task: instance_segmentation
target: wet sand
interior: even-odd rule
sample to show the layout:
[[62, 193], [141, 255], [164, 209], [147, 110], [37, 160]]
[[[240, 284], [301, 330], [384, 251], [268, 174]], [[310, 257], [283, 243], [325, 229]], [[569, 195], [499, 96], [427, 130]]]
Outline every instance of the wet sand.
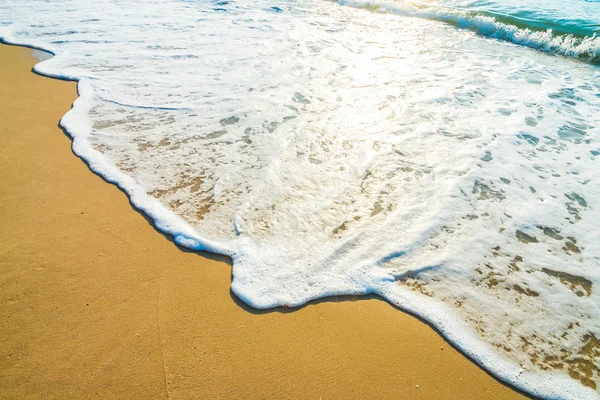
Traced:
[[376, 298], [320, 301], [295, 310], [279, 309], [261, 313], [246, 307], [230, 294], [231, 271], [228, 259], [185, 251], [154, 229], [150, 221], [133, 209], [124, 193], [94, 174], [71, 151], [69, 139], [56, 125], [76, 97], [76, 84], [41, 77], [29, 72], [36, 62], [29, 49], [0, 45], [0, 320], [0, 398], [61, 399], [118, 398], [143, 399], [253, 398], [286, 399], [363, 399], [367, 398], [424, 399], [511, 399], [523, 397], [493, 378], [450, 346], [430, 326]]

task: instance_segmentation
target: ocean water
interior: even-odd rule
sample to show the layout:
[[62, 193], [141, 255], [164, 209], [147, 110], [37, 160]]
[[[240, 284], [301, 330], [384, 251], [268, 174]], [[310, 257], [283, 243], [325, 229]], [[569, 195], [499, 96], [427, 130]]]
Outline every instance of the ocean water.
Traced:
[[374, 293], [434, 324], [447, 338], [494, 375], [531, 394], [552, 398], [600, 398], [600, 83], [600, 2], [579, 0], [416, 1], [252, 1], [134, 0], [0, 1], [0, 36], [4, 41], [48, 50], [56, 56], [35, 65], [39, 74], [78, 81], [79, 98], [60, 123], [73, 138], [73, 149], [96, 172], [127, 191], [133, 204], [154, 219], [157, 227], [188, 248], [229, 255], [234, 260], [232, 290], [246, 303], [257, 308], [300, 305], [325, 296]]

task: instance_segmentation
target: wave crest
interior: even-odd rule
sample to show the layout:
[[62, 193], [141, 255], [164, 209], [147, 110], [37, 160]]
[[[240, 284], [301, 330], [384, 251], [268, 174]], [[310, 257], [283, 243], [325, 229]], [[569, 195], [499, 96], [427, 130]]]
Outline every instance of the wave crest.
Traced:
[[487, 37], [503, 40], [519, 45], [536, 49], [545, 52], [574, 58], [595, 64], [600, 64], [600, 37], [595, 35], [581, 37], [571, 34], [559, 34], [551, 29], [541, 30], [533, 28], [524, 28], [498, 21], [500, 16], [491, 16], [445, 7], [426, 6], [397, 2], [377, 2], [354, 0], [340, 0], [338, 4], [380, 12], [391, 13], [445, 22], [463, 29], [467, 29]]

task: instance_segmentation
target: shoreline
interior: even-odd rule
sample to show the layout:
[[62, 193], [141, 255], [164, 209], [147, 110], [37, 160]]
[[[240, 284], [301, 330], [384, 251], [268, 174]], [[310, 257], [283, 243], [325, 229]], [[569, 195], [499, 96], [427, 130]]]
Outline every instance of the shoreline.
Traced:
[[366, 397], [389, 398], [516, 398], [520, 395], [468, 360], [425, 323], [374, 297], [347, 301], [335, 297], [316, 301], [296, 309], [254, 310], [242, 305], [230, 292], [231, 272], [227, 258], [183, 249], [155, 229], [148, 216], [133, 208], [123, 191], [93, 173], [71, 151], [69, 138], [55, 125], [76, 97], [75, 84], [29, 73], [36, 61], [27, 47], [1, 45], [2, 118], [0, 159], [5, 166], [0, 173], [4, 249], [0, 253], [1, 314], [5, 346], [0, 364], [0, 383], [9, 397], [54, 397], [205, 398], [258, 397], [279, 398], [333, 398]]

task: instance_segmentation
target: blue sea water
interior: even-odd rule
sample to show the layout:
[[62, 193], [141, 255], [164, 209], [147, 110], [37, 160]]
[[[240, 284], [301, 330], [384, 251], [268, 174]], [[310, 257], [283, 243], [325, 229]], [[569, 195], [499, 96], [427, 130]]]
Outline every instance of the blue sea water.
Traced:
[[524, 1], [512, 0], [498, 1], [466, 0], [382, 1], [342, 0], [339, 3], [369, 9], [442, 21], [464, 29], [470, 29], [484, 36], [508, 41], [544, 51], [578, 58], [596, 64], [600, 63], [600, 13], [597, 1], [562, 1], [558, 0], [546, 1]]
[[600, 211], [600, 64], [600, 2], [579, 0], [428, 1], [204, 0], [96, 1], [0, 0], [0, 36], [4, 41], [47, 50], [55, 56], [36, 65], [36, 73], [78, 81], [79, 98], [60, 122], [73, 138], [73, 149], [94, 171], [127, 191], [133, 204], [154, 219], [157, 227], [188, 248], [230, 255], [233, 260], [232, 291], [252, 307], [298, 306], [318, 297], [376, 293], [401, 308], [421, 316], [492, 374], [534, 395], [551, 398], [600, 398]]

